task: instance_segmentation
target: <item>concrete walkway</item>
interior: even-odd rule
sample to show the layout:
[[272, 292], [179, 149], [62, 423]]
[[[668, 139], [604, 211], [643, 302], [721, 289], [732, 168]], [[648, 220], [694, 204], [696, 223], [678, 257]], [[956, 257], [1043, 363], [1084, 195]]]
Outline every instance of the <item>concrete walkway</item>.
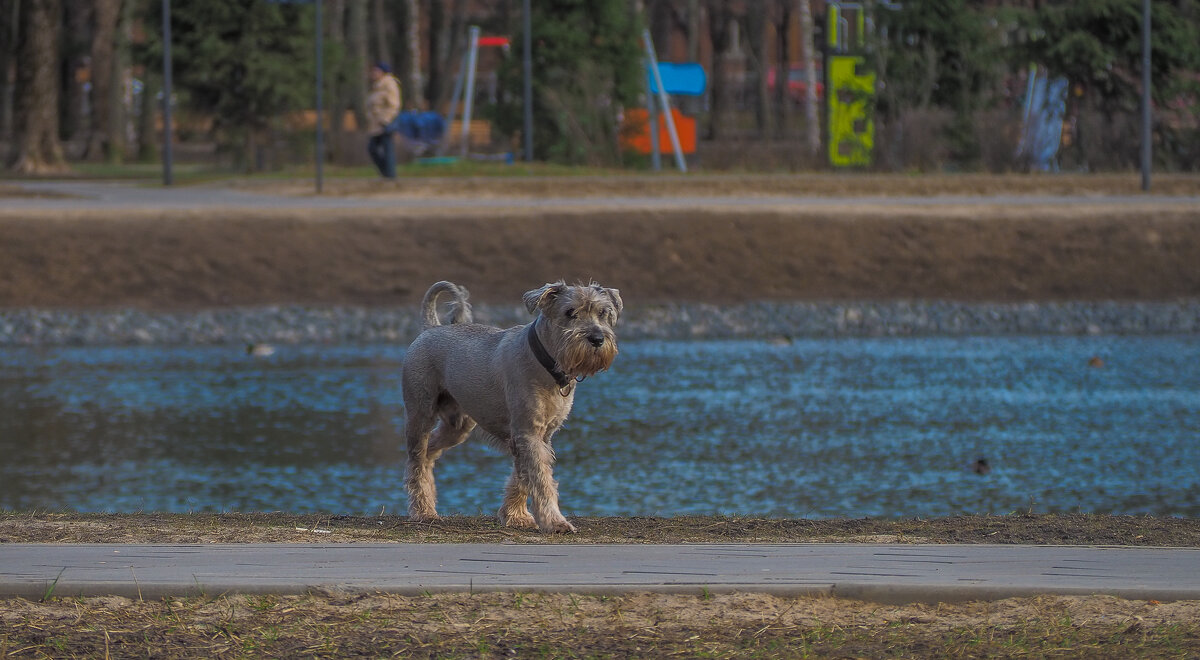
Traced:
[[151, 598], [173, 595], [252, 593], [300, 594], [313, 590], [375, 591], [408, 594], [428, 592], [537, 591], [608, 594], [636, 591], [687, 593], [749, 591], [788, 595], [833, 595], [887, 603], [983, 600], [1044, 594], [1082, 595], [1095, 594], [1164, 601], [1200, 599], [1200, 549], [1005, 545], [793, 544], [601, 545], [389, 544], [228, 544], [222, 545], [0, 544], [0, 597], [104, 595]]
[[1112, 196], [1076, 195], [1007, 195], [985, 196], [947, 195], [889, 197], [865, 195], [841, 197], [766, 195], [744, 196], [678, 196], [656, 197], [616, 196], [518, 198], [476, 197], [469, 196], [420, 198], [397, 196], [330, 196], [273, 194], [233, 188], [220, 184], [203, 184], [168, 188], [154, 185], [83, 180], [79, 181], [14, 181], [9, 183], [35, 193], [54, 195], [50, 197], [11, 197], [0, 199], [0, 208], [7, 210], [51, 210], [74, 211], [155, 209], [159, 210], [252, 209], [390, 209], [403, 210], [440, 209], [568, 209], [573, 208], [606, 209], [720, 208], [727, 209], [841, 207], [869, 205], [904, 206], [1072, 206], [1094, 204], [1109, 206], [1200, 206], [1200, 197], [1156, 195]]

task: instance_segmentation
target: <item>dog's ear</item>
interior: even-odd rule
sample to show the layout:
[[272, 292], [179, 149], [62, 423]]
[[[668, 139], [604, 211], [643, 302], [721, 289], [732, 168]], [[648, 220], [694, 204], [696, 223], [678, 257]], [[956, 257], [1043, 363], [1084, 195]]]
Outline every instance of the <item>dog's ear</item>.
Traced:
[[618, 289], [612, 288], [604, 288], [603, 291], [612, 301], [619, 317], [623, 310], [623, 302]]
[[561, 280], [555, 283], [549, 283], [537, 289], [529, 291], [522, 295], [522, 299], [529, 312], [532, 314], [552, 303], [556, 297], [566, 289], [565, 283]]

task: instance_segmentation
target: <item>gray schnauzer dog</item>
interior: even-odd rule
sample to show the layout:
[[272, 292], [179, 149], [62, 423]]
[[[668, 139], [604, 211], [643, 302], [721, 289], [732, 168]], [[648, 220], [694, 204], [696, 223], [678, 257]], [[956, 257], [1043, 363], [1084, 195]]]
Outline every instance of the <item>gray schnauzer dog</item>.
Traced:
[[[505, 330], [473, 323], [467, 289], [445, 281], [433, 285], [423, 297], [423, 330], [408, 349], [402, 376], [408, 456], [406, 479], [410, 519], [423, 521], [437, 518], [434, 464], [444, 451], [462, 443], [478, 425], [495, 446], [506, 450], [513, 456], [513, 468], [498, 515], [502, 525], [537, 528], [544, 532], [575, 532], [575, 528], [561, 513], [552, 468], [554, 456], [550, 437], [560, 428], [571, 410], [576, 382], [609, 367], [618, 352], [614, 327], [624, 306], [618, 290], [594, 284], [570, 286], [559, 280], [523, 294], [523, 303], [536, 318], [531, 323]], [[451, 294], [449, 325], [440, 325], [435, 304], [441, 293]], [[532, 516], [526, 502], [532, 501]]]

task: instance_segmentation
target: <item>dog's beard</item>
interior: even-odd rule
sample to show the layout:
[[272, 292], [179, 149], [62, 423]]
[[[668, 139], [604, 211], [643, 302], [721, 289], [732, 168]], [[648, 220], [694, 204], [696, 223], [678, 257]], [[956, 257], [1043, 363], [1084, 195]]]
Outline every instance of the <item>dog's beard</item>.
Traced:
[[558, 358], [560, 368], [567, 374], [573, 376], [589, 376], [609, 368], [618, 353], [618, 349], [615, 340], [611, 335], [607, 335], [603, 344], [599, 347], [594, 347], [581, 335], [569, 335], [562, 344], [561, 354]]

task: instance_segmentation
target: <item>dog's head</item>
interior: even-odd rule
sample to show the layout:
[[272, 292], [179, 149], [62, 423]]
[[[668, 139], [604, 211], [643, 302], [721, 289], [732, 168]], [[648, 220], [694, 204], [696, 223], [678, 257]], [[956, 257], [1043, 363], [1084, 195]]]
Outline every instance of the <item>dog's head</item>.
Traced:
[[609, 368], [618, 351], [614, 327], [623, 309], [623, 302], [617, 289], [606, 288], [596, 284], [568, 286], [560, 280], [525, 293], [522, 299], [531, 314], [540, 314], [548, 323], [550, 330], [548, 334], [549, 343], [547, 347], [565, 373], [574, 376], [587, 376]]

